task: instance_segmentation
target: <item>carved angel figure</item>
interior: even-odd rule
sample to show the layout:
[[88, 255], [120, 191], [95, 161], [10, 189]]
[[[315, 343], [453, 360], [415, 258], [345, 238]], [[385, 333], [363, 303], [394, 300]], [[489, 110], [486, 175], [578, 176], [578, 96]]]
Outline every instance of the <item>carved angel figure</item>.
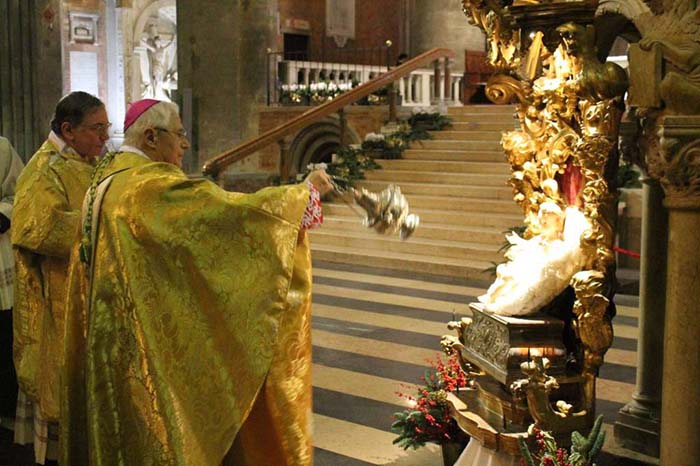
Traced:
[[651, 5], [658, 13], [646, 12], [632, 19], [643, 36], [638, 45], [644, 50], [651, 50], [653, 46], [658, 45], [665, 63], [665, 72], [659, 87], [660, 97], [671, 112], [682, 114], [697, 114], [700, 107], [700, 10], [696, 2], [691, 0], [664, 0]]
[[582, 269], [586, 261], [584, 250], [581, 247], [581, 238], [585, 231], [591, 228], [591, 224], [577, 207], [570, 207], [563, 211], [555, 202], [545, 202], [540, 205], [538, 216], [540, 233], [529, 239], [524, 239], [514, 233], [507, 235], [507, 239], [511, 246], [506, 255], [508, 262], [497, 266], [497, 277], [486, 293], [478, 298], [486, 311], [502, 315], [525, 315], [535, 312], [548, 303], [564, 290], [573, 276]]
[[595, 34], [593, 26], [586, 27], [573, 23], [567, 23], [558, 27], [557, 31], [562, 39], [562, 43], [567, 54], [575, 59], [575, 66], [579, 67], [576, 80], [576, 93], [579, 98], [585, 98], [599, 101], [624, 95], [628, 85], [626, 71], [618, 65], [610, 62], [601, 63], [596, 57], [595, 42]]

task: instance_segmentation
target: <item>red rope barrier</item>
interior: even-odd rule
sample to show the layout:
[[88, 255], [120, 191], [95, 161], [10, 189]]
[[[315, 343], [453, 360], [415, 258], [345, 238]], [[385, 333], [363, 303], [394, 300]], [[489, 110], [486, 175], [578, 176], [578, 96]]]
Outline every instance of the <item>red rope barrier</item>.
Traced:
[[617, 247], [613, 247], [613, 251], [614, 251], [618, 253], [632, 257], [637, 259], [641, 257], [640, 253], [639, 253], [629, 250]]

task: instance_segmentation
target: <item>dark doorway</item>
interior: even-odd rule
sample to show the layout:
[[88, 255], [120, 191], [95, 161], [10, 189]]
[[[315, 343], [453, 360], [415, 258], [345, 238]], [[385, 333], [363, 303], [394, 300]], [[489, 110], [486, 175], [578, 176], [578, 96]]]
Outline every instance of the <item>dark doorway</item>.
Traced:
[[284, 33], [284, 60], [300, 60], [304, 61], [309, 59], [309, 35], [298, 34]]

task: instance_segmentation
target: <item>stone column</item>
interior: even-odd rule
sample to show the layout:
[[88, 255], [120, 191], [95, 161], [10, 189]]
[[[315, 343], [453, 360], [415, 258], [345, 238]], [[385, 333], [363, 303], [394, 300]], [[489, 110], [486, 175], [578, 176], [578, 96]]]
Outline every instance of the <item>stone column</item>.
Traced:
[[635, 391], [630, 402], [620, 410], [614, 428], [615, 438], [623, 447], [652, 456], [659, 457], [659, 442], [662, 375], [666, 286], [665, 280], [668, 233], [668, 214], [663, 204], [664, 195], [659, 181], [645, 176], [643, 181], [641, 249], [640, 270], [640, 301], [639, 334], [637, 346], [637, 366]]
[[56, 104], [63, 94], [63, 81], [61, 57], [61, 41], [60, 0], [30, 0], [22, 1], [0, 0], [0, 42], [0, 125], [0, 134], [8, 138], [23, 159], [27, 160], [38, 148], [49, 132], [49, 125]]
[[453, 0], [410, 0], [410, 4], [407, 9], [410, 19], [408, 28], [409, 33], [410, 55], [414, 56], [435, 47], [443, 47], [453, 49], [456, 54], [453, 70], [455, 74], [462, 74], [464, 70], [464, 50], [485, 50], [485, 37], [482, 31], [478, 28], [469, 24], [461, 10], [461, 3]]
[[[228, 0], [177, 0], [178, 57], [178, 91], [180, 95], [191, 95], [192, 115], [192, 140], [195, 157], [192, 168], [198, 171], [203, 162], [223, 151], [230, 149], [243, 140], [257, 134], [257, 106], [266, 104], [266, 51], [268, 47], [275, 48], [276, 36], [278, 1], [257, 2]], [[257, 165], [254, 160], [244, 164], [247, 169], [255, 169]]]
[[666, 194], [665, 206], [669, 209], [669, 229], [666, 308], [663, 367], [661, 438], [660, 465], [679, 466], [697, 466], [700, 456], [700, 319], [698, 312], [700, 303], [700, 116], [666, 116], [660, 126], [661, 165], [661, 182]]
[[125, 105], [125, 94], [124, 84], [125, 80], [123, 62], [123, 34], [121, 18], [122, 14], [121, 9], [117, 9], [116, 0], [107, 0], [105, 6], [105, 17], [103, 22], [106, 30], [106, 39], [107, 83], [107, 93], [108, 99], [106, 105], [110, 120], [113, 124], [113, 133], [112, 138], [115, 148], [120, 146], [123, 141], [123, 131], [122, 124], [126, 110]]

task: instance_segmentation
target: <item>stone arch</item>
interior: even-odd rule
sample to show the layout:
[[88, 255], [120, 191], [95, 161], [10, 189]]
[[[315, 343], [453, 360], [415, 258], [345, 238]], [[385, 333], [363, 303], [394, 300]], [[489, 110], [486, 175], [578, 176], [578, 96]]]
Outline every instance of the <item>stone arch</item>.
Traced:
[[601, 0], [596, 11], [596, 16], [600, 16], [617, 14], [623, 16], [633, 23], [640, 17], [643, 15], [652, 13], [647, 4], [642, 0]]
[[140, 38], [151, 16], [162, 8], [172, 6], [176, 6], [176, 0], [155, 0], [143, 9], [135, 22], [133, 30], [133, 39], [135, 42], [137, 38]]
[[619, 11], [609, 10], [601, 12], [599, 10], [595, 19], [597, 56], [599, 60], [605, 61], [608, 56], [613, 45], [618, 38], [622, 38], [628, 43], [636, 43], [641, 37], [640, 32], [632, 19]]
[[595, 22], [597, 34], [597, 39], [598, 59], [605, 60], [616, 38], [621, 37], [629, 43], [633, 43], [638, 41], [644, 32], [641, 28], [643, 21], [638, 20], [652, 14], [651, 10], [643, 0], [602, 0], [597, 8]]
[[[289, 151], [290, 169], [290, 175], [294, 176], [296, 174], [304, 171], [306, 166], [310, 163], [330, 162], [331, 154], [336, 153], [340, 145], [340, 126], [338, 117], [328, 117], [303, 129], [297, 133], [290, 145]], [[347, 137], [349, 145], [357, 143], [361, 140], [356, 133], [348, 125], [347, 130]]]
[[[133, 26], [125, 30], [129, 31], [124, 35], [131, 37], [126, 37], [125, 60], [127, 62], [126, 97], [128, 102], [142, 98], [142, 69], [148, 59], [147, 51], [145, 47], [141, 45], [141, 39], [149, 24], [152, 17], [158, 16], [161, 11], [165, 9], [176, 9], [176, 0], [154, 0], [138, 10], [135, 5]], [[176, 18], [166, 15], [163, 17], [175, 25], [175, 34], [177, 30]], [[176, 55], [173, 63], [176, 63]]]

